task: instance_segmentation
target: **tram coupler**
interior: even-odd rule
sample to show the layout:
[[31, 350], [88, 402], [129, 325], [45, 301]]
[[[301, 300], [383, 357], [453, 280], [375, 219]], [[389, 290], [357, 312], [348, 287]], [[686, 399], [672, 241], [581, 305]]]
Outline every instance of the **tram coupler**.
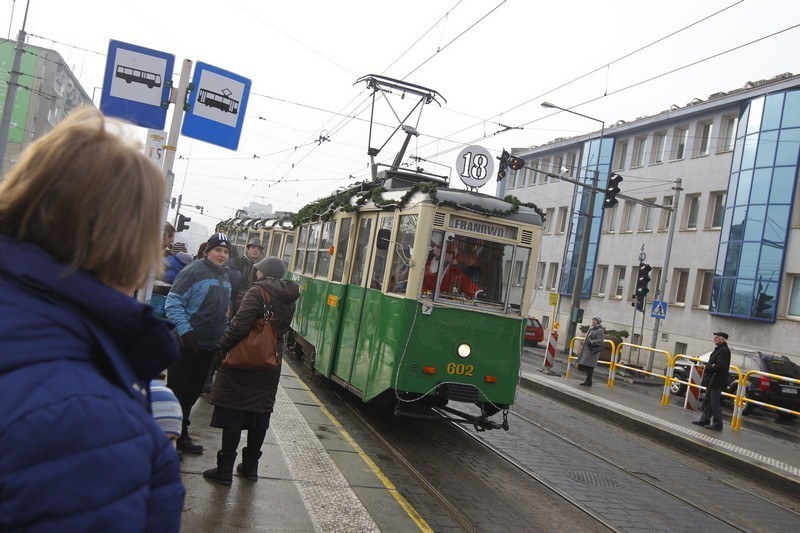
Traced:
[[508, 432], [509, 428], [507, 415], [509, 411], [505, 410], [503, 412], [503, 422], [501, 423], [494, 422], [484, 415], [474, 418], [473, 424], [477, 432], [485, 431], [488, 429], [502, 429]]

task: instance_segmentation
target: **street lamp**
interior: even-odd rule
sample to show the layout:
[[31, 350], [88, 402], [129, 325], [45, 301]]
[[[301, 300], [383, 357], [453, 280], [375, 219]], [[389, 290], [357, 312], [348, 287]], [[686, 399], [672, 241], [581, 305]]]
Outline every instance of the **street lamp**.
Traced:
[[599, 164], [604, 132], [604, 121], [556, 105], [549, 102], [542, 102], [541, 107], [552, 108], [583, 117], [601, 123], [601, 130], [595, 164], [589, 196], [588, 206], [584, 214], [584, 226], [581, 245], [577, 262], [572, 293], [570, 319], [566, 339], [565, 352], [569, 350], [571, 339], [575, 337], [577, 330], [577, 311], [580, 307], [582, 297], [583, 281], [589, 246], [596, 190], [598, 185], [599, 171]]

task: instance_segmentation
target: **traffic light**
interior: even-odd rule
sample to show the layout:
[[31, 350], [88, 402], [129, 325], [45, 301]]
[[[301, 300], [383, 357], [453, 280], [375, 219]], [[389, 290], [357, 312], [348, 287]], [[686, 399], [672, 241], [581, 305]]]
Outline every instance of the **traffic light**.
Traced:
[[640, 263], [637, 280], [635, 294], [635, 305], [637, 310], [644, 311], [644, 305], [648, 291], [649, 293], [650, 273], [652, 268], [649, 264]]
[[189, 217], [187, 217], [181, 214], [179, 214], [176, 228], [176, 232], [180, 232], [189, 228], [188, 222], [192, 219]]
[[612, 208], [619, 203], [615, 196], [621, 191], [619, 185], [623, 180], [622, 176], [613, 172], [609, 177], [604, 199], [603, 204], [603, 208]]
[[755, 311], [755, 317], [760, 318], [772, 318], [772, 305], [771, 301], [774, 297], [764, 292], [760, 292], [757, 297]]
[[498, 158], [500, 162], [497, 175], [497, 181], [501, 181], [505, 177], [506, 173], [506, 169], [508, 165], [510, 157], [510, 154], [504, 149], [501, 154]]
[[509, 162], [509, 166], [512, 170], [517, 171], [521, 169], [525, 166], [525, 161], [521, 158], [515, 157], [511, 157]]

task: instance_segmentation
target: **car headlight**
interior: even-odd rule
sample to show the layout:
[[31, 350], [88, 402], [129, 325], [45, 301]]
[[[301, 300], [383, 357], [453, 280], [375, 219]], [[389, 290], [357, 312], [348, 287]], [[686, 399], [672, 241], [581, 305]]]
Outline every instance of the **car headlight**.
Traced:
[[468, 343], [463, 343], [457, 346], [457, 353], [459, 357], [464, 358], [468, 358], [471, 354], [471, 347]]

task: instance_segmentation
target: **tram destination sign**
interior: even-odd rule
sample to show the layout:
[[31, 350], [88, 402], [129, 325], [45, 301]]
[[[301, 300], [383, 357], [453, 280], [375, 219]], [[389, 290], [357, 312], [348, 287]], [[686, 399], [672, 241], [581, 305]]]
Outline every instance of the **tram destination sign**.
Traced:
[[449, 223], [449, 227], [456, 230], [466, 231], [492, 237], [498, 237], [506, 239], [516, 240], [517, 236], [517, 227], [488, 223], [455, 216], [451, 216]]

